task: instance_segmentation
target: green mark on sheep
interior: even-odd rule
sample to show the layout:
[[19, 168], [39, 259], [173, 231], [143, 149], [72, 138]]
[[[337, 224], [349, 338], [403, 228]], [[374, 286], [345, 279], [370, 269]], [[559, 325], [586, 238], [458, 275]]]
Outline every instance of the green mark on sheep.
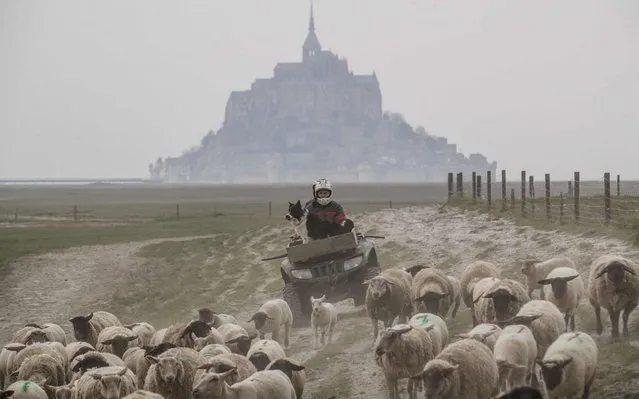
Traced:
[[430, 321], [428, 316], [426, 315], [422, 315], [418, 317], [417, 320], [420, 326], [425, 326]]
[[21, 391], [26, 393], [27, 391], [28, 393], [31, 383], [32, 382], [27, 381], [25, 382], [24, 382], [21, 388]]

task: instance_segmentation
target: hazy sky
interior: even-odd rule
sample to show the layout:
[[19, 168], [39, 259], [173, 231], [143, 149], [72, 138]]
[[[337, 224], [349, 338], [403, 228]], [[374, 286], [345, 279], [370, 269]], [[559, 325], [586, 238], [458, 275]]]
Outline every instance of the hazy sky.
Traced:
[[[322, 46], [348, 58], [354, 73], [377, 73], [381, 85], [384, 109], [402, 113], [412, 126], [423, 125], [431, 134], [447, 137], [465, 153], [480, 152], [515, 176], [522, 168], [541, 178], [546, 171], [563, 180], [579, 169], [584, 177], [600, 178], [606, 170], [626, 178], [639, 178], [636, 166], [639, 130], [639, 1], [635, 0], [411, 0], [315, 0], [316, 30]], [[0, 0], [0, 177], [146, 177], [148, 163], [158, 156], [178, 155], [221, 124], [230, 91], [248, 89], [256, 77], [271, 77], [277, 61], [299, 61], [308, 23], [309, 1], [301, 0]]]

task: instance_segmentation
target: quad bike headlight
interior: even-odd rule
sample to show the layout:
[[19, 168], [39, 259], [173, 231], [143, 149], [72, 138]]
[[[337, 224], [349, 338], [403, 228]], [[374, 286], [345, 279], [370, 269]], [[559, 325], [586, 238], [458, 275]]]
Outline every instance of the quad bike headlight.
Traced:
[[359, 257], [352, 258], [345, 261], [344, 262], [344, 271], [347, 271], [357, 267], [361, 264], [363, 257], [364, 256], [357, 256]]
[[309, 279], [313, 277], [310, 269], [296, 269], [291, 271], [292, 276], [298, 279]]

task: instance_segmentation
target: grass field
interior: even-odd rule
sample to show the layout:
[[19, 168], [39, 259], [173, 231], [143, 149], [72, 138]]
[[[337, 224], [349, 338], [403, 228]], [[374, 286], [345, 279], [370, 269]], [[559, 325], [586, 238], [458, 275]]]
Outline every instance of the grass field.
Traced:
[[[282, 253], [291, 230], [283, 218], [288, 201], [308, 198], [309, 187], [287, 186], [266, 187], [250, 186], [229, 187], [176, 185], [166, 186], [0, 187], [0, 213], [5, 219], [0, 228], [0, 269], [5, 281], [0, 300], [4, 305], [0, 321], [0, 342], [6, 342], [11, 332], [24, 323], [57, 321], [70, 333], [69, 316], [99, 309], [110, 310], [126, 322], [147, 321], [159, 327], [190, 318], [196, 308], [205, 306], [234, 315], [244, 323], [264, 300], [282, 295], [278, 261], [260, 262], [261, 257]], [[565, 222], [560, 223], [554, 206], [551, 220], [546, 220], [542, 204], [522, 218], [519, 204], [502, 213], [499, 202], [488, 212], [484, 203], [468, 201], [451, 202], [448, 206], [421, 207], [447, 202], [446, 185], [355, 185], [337, 189], [336, 196], [363, 231], [387, 236], [376, 243], [383, 267], [399, 267], [425, 262], [456, 276], [469, 261], [482, 258], [500, 265], [504, 276], [522, 281], [517, 264], [522, 257], [568, 255], [582, 267], [605, 250], [633, 255], [634, 225], [630, 223], [606, 226], [601, 223], [575, 225], [566, 211]], [[337, 304], [342, 315], [332, 346], [319, 350], [312, 350], [313, 335], [309, 328], [296, 329], [288, 354], [307, 365], [307, 398], [325, 399], [329, 396], [384, 399], [383, 375], [370, 354], [372, 342], [370, 320], [353, 310], [349, 302]], [[600, 368], [593, 398], [618, 398], [623, 393], [639, 393], [639, 368], [634, 365], [639, 346], [633, 337], [629, 342], [611, 341], [608, 335], [598, 339], [601, 351]], [[470, 314], [463, 306], [456, 320], [447, 320], [451, 335], [469, 330]], [[586, 300], [579, 309], [578, 329], [592, 333], [595, 321]], [[597, 217], [599, 198], [584, 199], [583, 221]], [[636, 334], [639, 322], [632, 316], [631, 334]], [[634, 198], [628, 197], [628, 215], [634, 208]], [[78, 207], [78, 221], [73, 221], [73, 206]], [[17, 223], [13, 219], [16, 207], [20, 211]], [[180, 204], [180, 218], [175, 210]]]

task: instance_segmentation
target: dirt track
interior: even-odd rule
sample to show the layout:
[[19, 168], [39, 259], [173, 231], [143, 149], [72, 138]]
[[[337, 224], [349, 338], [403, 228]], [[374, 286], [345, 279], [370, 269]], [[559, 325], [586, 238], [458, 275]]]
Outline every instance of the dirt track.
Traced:
[[[257, 262], [261, 254], [278, 252], [273, 240], [289, 233], [285, 226], [281, 228], [265, 228], [250, 236], [245, 236], [234, 242], [221, 239], [205, 258], [176, 259], [174, 265], [144, 258], [137, 254], [145, 246], [165, 241], [161, 240], [106, 246], [81, 247], [67, 251], [20, 259], [5, 277], [0, 297], [3, 308], [0, 330], [0, 342], [7, 342], [14, 330], [27, 322], [58, 321], [67, 331], [70, 326], [67, 320], [71, 314], [85, 313], [87, 309], [112, 309], [116, 297], [154, 270], [159, 277], [145, 279], [145, 284], [167, 284], [177, 276], [166, 268], [183, 267], [184, 262], [193, 262], [197, 280], [206, 280], [209, 291], [223, 287], [228, 295], [252, 296], [235, 309], [224, 307], [226, 313], [234, 313], [244, 321], [254, 306], [277, 290], [278, 275], [273, 267]], [[521, 258], [533, 256], [543, 258], [559, 255], [571, 256], [583, 272], [594, 257], [609, 251], [636, 257], [637, 251], [621, 241], [596, 237], [577, 237], [559, 233], [538, 231], [499, 220], [491, 220], [489, 216], [440, 210], [435, 207], [388, 210], [360, 215], [356, 222], [364, 232], [373, 231], [388, 238], [378, 243], [380, 257], [384, 267], [402, 267], [419, 262], [438, 265], [451, 274], [458, 275], [465, 264], [476, 259], [490, 260], [503, 267], [506, 276], [522, 281], [516, 262]], [[370, 349], [372, 341], [370, 321], [364, 317], [350, 317], [339, 321], [333, 346], [317, 351], [312, 349], [312, 333], [309, 328], [295, 330], [289, 355], [306, 363], [308, 368], [307, 398], [326, 398], [326, 386], [340, 386], [338, 397], [385, 398], [383, 376], [373, 360]], [[201, 305], [205, 294], [196, 292], [189, 303], [172, 304], [158, 300], [177, 314], [167, 315], [161, 320], [189, 318], [189, 311]], [[221, 270], [226, 263], [244, 267], [241, 281], [234, 280], [224, 281], [210, 269], [213, 264]], [[139, 314], [141, 307], [116, 305], [124, 321], [158, 320], [157, 316]], [[451, 329], [458, 333], [470, 328], [468, 310], [462, 309], [457, 321], [451, 321]], [[577, 319], [577, 328], [592, 334], [594, 325], [591, 318]], [[351, 301], [337, 304], [342, 312], [352, 311]], [[231, 250], [238, 242], [246, 250], [241, 254], [234, 254]], [[579, 313], [587, 316], [591, 312], [585, 300]], [[609, 341], [609, 330], [600, 340], [601, 345]], [[619, 390], [635, 388], [630, 381]], [[202, 237], [188, 237], [173, 240], [193, 240]], [[181, 289], [180, 298], [190, 301]], [[617, 397], [607, 390], [605, 397]], [[636, 335], [636, 328], [631, 328], [631, 335]]]

